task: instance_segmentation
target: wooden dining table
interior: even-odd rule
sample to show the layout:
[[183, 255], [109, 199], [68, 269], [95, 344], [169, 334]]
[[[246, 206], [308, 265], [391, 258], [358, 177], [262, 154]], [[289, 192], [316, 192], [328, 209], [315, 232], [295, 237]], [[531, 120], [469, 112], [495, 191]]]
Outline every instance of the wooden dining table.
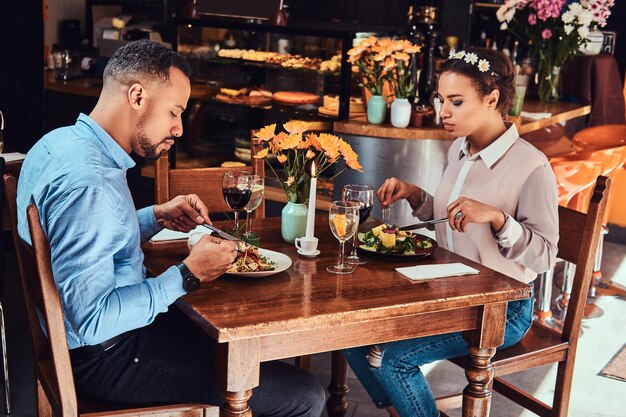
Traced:
[[[330, 416], [344, 416], [347, 410], [346, 363], [341, 354], [342, 349], [432, 335], [462, 331], [469, 345], [469, 362], [465, 372], [468, 382], [463, 394], [463, 416], [489, 416], [491, 395], [490, 382], [493, 377], [491, 359], [497, 347], [503, 344], [507, 302], [532, 297], [529, 286], [500, 273], [441, 248], [423, 259], [400, 262], [369, 258], [366, 264], [358, 266], [352, 274], [338, 275], [326, 271], [326, 267], [337, 262], [339, 243], [330, 232], [327, 214], [316, 218], [315, 233], [319, 240], [320, 255], [311, 259], [298, 255], [294, 246], [283, 241], [280, 230], [280, 218], [256, 219], [253, 231], [260, 236], [260, 247], [288, 255], [294, 263], [285, 271], [265, 278], [246, 278], [225, 275], [211, 282], [203, 283], [198, 291], [180, 298], [176, 304], [184, 313], [217, 342], [217, 365], [225, 401], [220, 416], [252, 416], [248, 403], [253, 388], [259, 385], [260, 362], [333, 351], [333, 372], [327, 408]], [[412, 281], [395, 271], [395, 267], [461, 262], [478, 270], [478, 275], [441, 278], [423, 281]], [[144, 246], [146, 268], [153, 274], [159, 274], [186, 256], [187, 248], [186, 241], [150, 242]], [[215, 223], [219, 227], [232, 226], [227, 223]]]

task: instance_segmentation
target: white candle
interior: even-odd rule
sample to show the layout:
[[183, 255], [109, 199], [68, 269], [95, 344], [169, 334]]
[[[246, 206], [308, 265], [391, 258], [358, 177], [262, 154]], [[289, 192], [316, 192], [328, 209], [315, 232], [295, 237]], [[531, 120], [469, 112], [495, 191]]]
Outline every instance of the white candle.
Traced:
[[306, 234], [306, 238], [314, 238], [315, 209], [316, 203], [316, 194], [317, 180], [315, 167], [315, 163], [313, 161], [311, 168], [311, 175], [310, 190], [308, 208], [307, 219]]

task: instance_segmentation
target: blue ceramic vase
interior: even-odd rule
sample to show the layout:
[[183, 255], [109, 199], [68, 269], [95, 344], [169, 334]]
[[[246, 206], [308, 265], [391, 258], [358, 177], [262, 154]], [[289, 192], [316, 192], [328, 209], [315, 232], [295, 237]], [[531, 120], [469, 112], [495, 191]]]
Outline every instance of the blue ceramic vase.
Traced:
[[367, 118], [369, 123], [374, 124], [381, 124], [385, 121], [387, 105], [383, 97], [379, 95], [372, 95], [367, 103]]
[[282, 209], [281, 230], [283, 240], [288, 243], [293, 244], [296, 238], [305, 236], [306, 232], [306, 227], [308, 208], [306, 204], [287, 202], [286, 206]]

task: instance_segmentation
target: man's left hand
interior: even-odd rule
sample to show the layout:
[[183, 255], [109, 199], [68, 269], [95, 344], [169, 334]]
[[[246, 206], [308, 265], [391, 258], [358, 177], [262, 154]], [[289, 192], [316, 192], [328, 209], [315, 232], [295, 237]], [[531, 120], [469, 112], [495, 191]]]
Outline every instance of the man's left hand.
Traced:
[[194, 194], [184, 195], [180, 195], [165, 203], [154, 206], [154, 212], [158, 223], [167, 229], [184, 232], [188, 232], [195, 228], [197, 225], [205, 223], [211, 224], [206, 205], [201, 201], [197, 195]]

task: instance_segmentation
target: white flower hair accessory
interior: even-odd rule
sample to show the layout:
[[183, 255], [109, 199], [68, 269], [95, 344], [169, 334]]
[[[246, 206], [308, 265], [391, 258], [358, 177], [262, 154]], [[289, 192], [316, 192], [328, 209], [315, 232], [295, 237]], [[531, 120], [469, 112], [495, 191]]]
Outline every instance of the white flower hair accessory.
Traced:
[[456, 59], [463, 60], [467, 63], [476, 66], [480, 72], [490, 72], [491, 75], [497, 78], [500, 76], [490, 69], [490, 62], [485, 59], [479, 59], [478, 55], [472, 52], [458, 51], [458, 52], [452, 49], [449, 54], [448, 59]]

